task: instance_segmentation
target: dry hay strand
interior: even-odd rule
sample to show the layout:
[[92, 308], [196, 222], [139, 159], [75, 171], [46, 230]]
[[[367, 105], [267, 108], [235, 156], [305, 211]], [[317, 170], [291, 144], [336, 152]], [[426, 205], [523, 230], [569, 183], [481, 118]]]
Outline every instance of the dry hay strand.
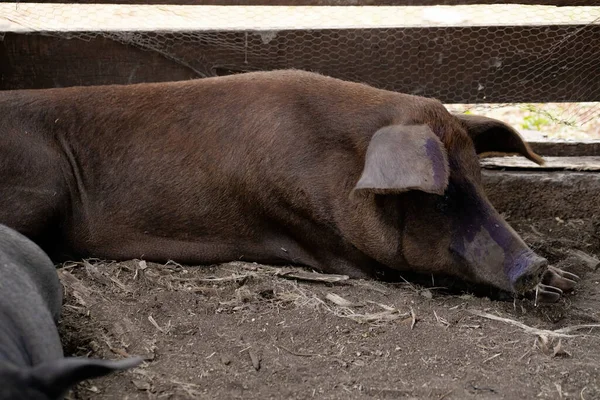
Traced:
[[350, 307], [361, 307], [365, 305], [361, 303], [354, 303], [334, 293], [329, 293], [324, 297], [328, 300], [338, 306], [343, 307], [349, 308]]
[[[76, 285], [76, 289], [81, 289], [82, 282], [69, 272], [73, 269], [83, 267], [87, 276], [94, 284], [103, 286], [118, 290], [130, 294], [135, 292], [130, 286], [126, 285], [120, 277], [122, 270], [134, 271], [125, 265], [117, 263], [114, 261], [106, 261], [98, 259], [85, 259], [79, 262], [71, 262], [65, 263], [58, 269], [60, 278], [65, 280], [63, 284], [69, 285], [74, 282], [74, 278], [79, 281]], [[99, 290], [88, 289], [97, 294]]]
[[348, 318], [360, 324], [371, 324], [378, 325], [391, 322], [408, 317], [411, 313], [403, 313], [396, 309], [392, 311], [386, 309], [382, 311], [369, 313], [370, 312], [358, 313], [347, 307], [339, 307], [333, 310], [334, 315], [343, 318]]
[[600, 328], [600, 324], [584, 324], [553, 330], [540, 329], [528, 326], [521, 322], [487, 313], [475, 310], [469, 310], [470, 313], [485, 318], [506, 323], [507, 324], [515, 326], [521, 329], [527, 333], [539, 336], [562, 338], [566, 338], [580, 336], [571, 334], [571, 332], [575, 332], [584, 329]]
[[412, 313], [402, 313], [397, 308], [371, 301], [366, 302], [383, 309], [382, 311], [370, 312], [364, 312], [360, 313], [353, 310], [353, 307], [362, 307], [366, 304], [354, 303], [334, 293], [328, 293], [325, 298], [337, 306], [332, 309], [333, 314], [339, 317], [350, 319], [361, 324], [373, 324], [377, 325], [392, 322], [402, 318], [408, 317]]
[[94, 304], [93, 295], [98, 295], [99, 293], [86, 285], [80, 280], [68, 271], [67, 268], [62, 268], [57, 270], [58, 275], [63, 286], [65, 293], [68, 293], [74, 297], [79, 305], [84, 307], [88, 307], [92, 304]]
[[[395, 321], [401, 319], [411, 318], [411, 314], [413, 321], [412, 328], [416, 322], [416, 317], [413, 312], [402, 312], [396, 308], [387, 305], [372, 301], [367, 301], [363, 303], [356, 303], [348, 300], [334, 293], [326, 293], [325, 298], [329, 303], [325, 302], [315, 293], [295, 283], [289, 283], [285, 285], [280, 285], [278, 290], [275, 293], [275, 299], [280, 302], [291, 303], [298, 307], [306, 307], [323, 310], [336, 316], [337, 317], [350, 319], [361, 324], [368, 324], [379, 325]], [[360, 312], [355, 311], [355, 308], [361, 307], [365, 307], [369, 304], [375, 306], [376, 310], [372, 311], [367, 310]]]
[[433, 313], [435, 318], [438, 323], [446, 328], [450, 326], [450, 324], [447, 319], [444, 318], [439, 316], [435, 310], [433, 310]]
[[306, 307], [316, 309], [321, 308], [330, 311], [331, 309], [318, 295], [300, 286], [295, 281], [290, 281], [288, 282], [281, 282], [274, 292], [274, 300], [286, 303], [291, 303], [298, 307]]
[[291, 268], [287, 267], [275, 267], [254, 263], [236, 262], [225, 263], [224, 266], [232, 266], [232, 267], [245, 269], [259, 274], [276, 276], [280, 278], [310, 282], [335, 283], [347, 281], [351, 278], [347, 275], [331, 274], [312, 271], [306, 271], [298, 267]]
[[[218, 287], [225, 287], [230, 285], [239, 286], [243, 285], [248, 281], [252, 279], [261, 279], [260, 274], [253, 272], [246, 273], [234, 272], [228, 275], [218, 276], [192, 276], [199, 272], [203, 272], [193, 270], [197, 267], [184, 268], [173, 262], [158, 266], [148, 266], [144, 261], [140, 261], [135, 270], [133, 279], [140, 277], [154, 285], [160, 286], [170, 291], [179, 291], [207, 293], [212, 293]], [[229, 272], [224, 269], [219, 272]]]
[[164, 334], [168, 335], [170, 332], [172, 326], [171, 325], [171, 321], [169, 320], [164, 328], [160, 327], [160, 326], [152, 316], [153, 315], [149, 315], [147, 318], [150, 323], [159, 331]]
[[307, 272], [299, 270], [290, 270], [286, 271], [281, 271], [275, 274], [276, 276], [287, 279], [291, 279], [314, 282], [336, 283], [349, 280], [349, 276], [345, 275], [329, 274], [325, 274], [314, 272]]
[[240, 274], [236, 274], [234, 273], [229, 276], [219, 277], [197, 278], [173, 278], [171, 279], [183, 282], [194, 281], [204, 283], [208, 283], [217, 284], [234, 282], [243, 284], [247, 279], [251, 278], [255, 278], [259, 275], [255, 273]]
[[[114, 268], [114, 264], [114, 263], [105, 264], [100, 262], [92, 264], [87, 260], [83, 260], [83, 264], [88, 277], [93, 280], [100, 282], [109, 287], [116, 287], [122, 291], [129, 294], [134, 293], [134, 290], [119, 279], [121, 268]], [[99, 269], [98, 265], [102, 266]], [[113, 268], [109, 268], [111, 265]]]

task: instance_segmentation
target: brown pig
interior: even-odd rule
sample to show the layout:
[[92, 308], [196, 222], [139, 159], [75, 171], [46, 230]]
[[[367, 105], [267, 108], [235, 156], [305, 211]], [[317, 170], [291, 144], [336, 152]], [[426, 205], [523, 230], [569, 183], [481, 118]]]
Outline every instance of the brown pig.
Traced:
[[572, 287], [578, 277], [551, 267], [530, 249], [489, 203], [482, 188], [478, 153], [516, 153], [542, 163], [514, 129], [499, 121], [481, 117], [450, 114], [439, 101], [378, 89], [302, 71], [272, 71], [180, 82], [0, 92], [0, 222], [28, 235], [56, 260], [79, 257], [118, 259], [142, 258], [159, 262], [170, 260], [191, 264], [210, 264], [237, 260], [304, 265], [323, 271], [368, 277], [380, 268], [449, 274], [519, 294], [537, 287], [545, 300], [555, 300]]

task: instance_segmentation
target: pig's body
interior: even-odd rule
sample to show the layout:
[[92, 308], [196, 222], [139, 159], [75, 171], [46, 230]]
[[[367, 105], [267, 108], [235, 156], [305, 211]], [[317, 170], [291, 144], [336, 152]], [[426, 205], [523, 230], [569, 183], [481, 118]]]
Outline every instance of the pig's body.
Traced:
[[69, 387], [81, 380], [106, 374], [111, 371], [128, 367], [138, 364], [140, 360], [134, 359], [117, 362], [71, 358], [63, 359], [63, 351], [55, 323], [59, 317], [62, 300], [62, 289], [53, 264], [47, 256], [39, 247], [23, 236], [0, 224], [0, 400], [11, 400], [28, 399], [35, 400], [60, 398]]
[[546, 269], [546, 261], [534, 254], [494, 211], [482, 192], [476, 151], [517, 152], [539, 161], [513, 130], [497, 122], [457, 119], [435, 100], [400, 94], [299, 71], [278, 71], [183, 82], [8, 92], [0, 93], [0, 174], [12, 177], [0, 183], [0, 222], [12, 226], [35, 240], [55, 258], [96, 257], [115, 259], [143, 258], [156, 261], [174, 260], [192, 264], [206, 264], [240, 260], [297, 264], [358, 277], [368, 276], [382, 266], [426, 272], [443, 272], [517, 292], [532, 288]]

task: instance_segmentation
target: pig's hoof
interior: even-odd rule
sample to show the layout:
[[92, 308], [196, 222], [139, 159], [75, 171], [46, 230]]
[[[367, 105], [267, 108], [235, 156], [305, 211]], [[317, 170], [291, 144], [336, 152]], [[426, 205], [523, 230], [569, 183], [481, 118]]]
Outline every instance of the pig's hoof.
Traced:
[[558, 268], [551, 266], [549, 266], [546, 272], [542, 278], [542, 284], [562, 290], [563, 292], [567, 292], [573, 290], [575, 286], [580, 279], [580, 277], [572, 273], [564, 271]]

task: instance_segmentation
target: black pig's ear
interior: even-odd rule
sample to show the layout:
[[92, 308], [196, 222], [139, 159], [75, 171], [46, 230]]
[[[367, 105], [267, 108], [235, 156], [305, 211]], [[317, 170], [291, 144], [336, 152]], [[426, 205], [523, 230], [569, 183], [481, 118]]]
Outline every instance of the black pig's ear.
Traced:
[[355, 186], [354, 190], [384, 194], [400, 193], [412, 190], [416, 190], [436, 194], [443, 194], [448, 184], [449, 176], [448, 158], [444, 147], [439, 139], [427, 125], [392, 125], [380, 129], [373, 136], [369, 144], [365, 157], [365, 162], [361, 177]]
[[76, 384], [84, 380], [103, 376], [118, 371], [134, 367], [140, 364], [143, 360], [138, 357], [133, 357], [117, 361], [113, 361], [84, 358], [77, 358], [69, 357], [51, 361], [35, 366], [29, 373], [29, 382], [36, 387], [39, 391], [45, 393], [50, 399], [60, 398], [72, 387]]
[[543, 166], [544, 162], [540, 156], [533, 152], [529, 146], [515, 129], [503, 122], [495, 119], [479, 116], [463, 114], [455, 114], [467, 131], [474, 143], [477, 154], [484, 156], [492, 154], [503, 154], [501, 155], [516, 154], [521, 155], [538, 164]]

